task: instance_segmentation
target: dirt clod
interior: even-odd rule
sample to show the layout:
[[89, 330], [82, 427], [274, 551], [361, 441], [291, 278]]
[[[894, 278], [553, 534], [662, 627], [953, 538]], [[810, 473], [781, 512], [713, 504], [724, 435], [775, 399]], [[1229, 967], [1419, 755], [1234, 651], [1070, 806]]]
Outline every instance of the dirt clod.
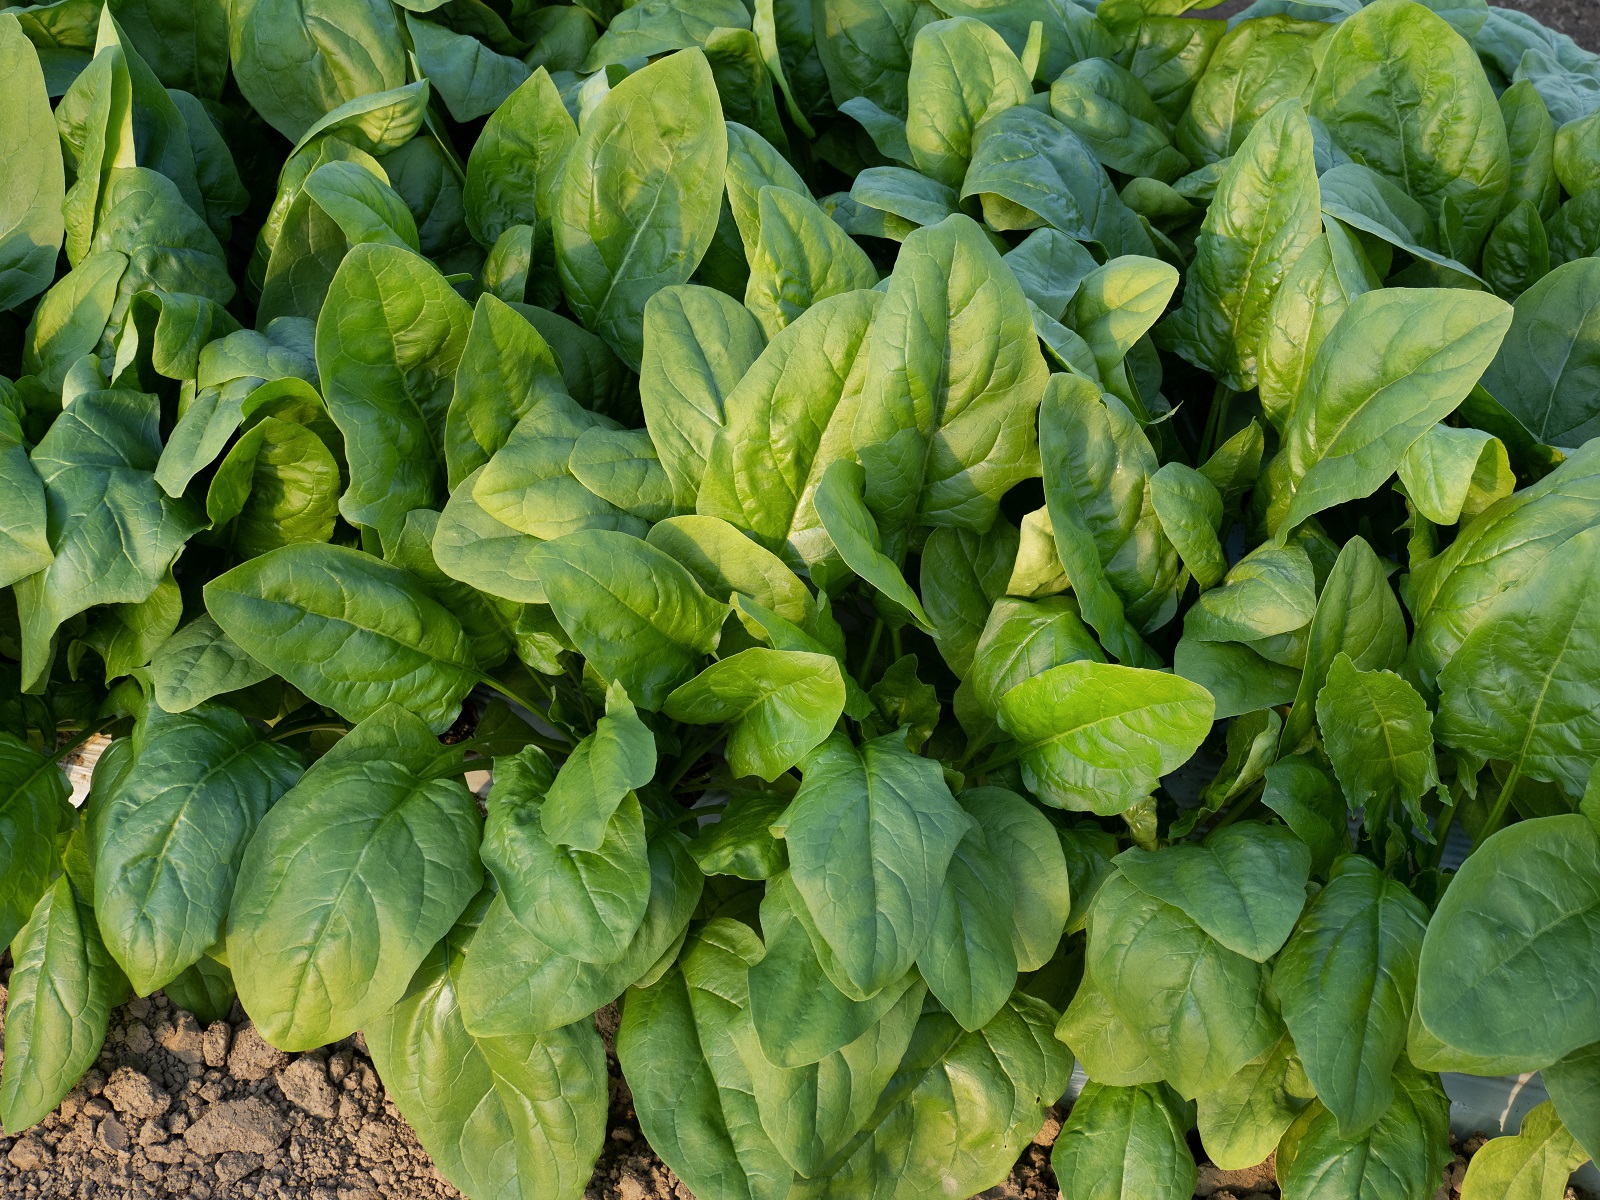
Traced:
[[129, 1067], [121, 1067], [116, 1070], [104, 1086], [103, 1096], [117, 1112], [139, 1119], [157, 1118], [166, 1113], [171, 1105], [171, 1097], [155, 1085], [148, 1077]]
[[301, 1110], [315, 1117], [332, 1118], [338, 1115], [338, 1096], [330, 1085], [325, 1067], [317, 1057], [306, 1055], [295, 1060], [277, 1074], [279, 1089], [287, 1100]]
[[235, 1078], [248, 1081], [263, 1080], [288, 1064], [288, 1056], [265, 1041], [250, 1022], [246, 1021], [234, 1035], [231, 1049], [227, 1057], [227, 1068]]
[[188, 1148], [201, 1157], [209, 1157], [231, 1151], [261, 1153], [275, 1149], [288, 1135], [288, 1125], [276, 1110], [258, 1096], [238, 1101], [214, 1103], [183, 1135]]

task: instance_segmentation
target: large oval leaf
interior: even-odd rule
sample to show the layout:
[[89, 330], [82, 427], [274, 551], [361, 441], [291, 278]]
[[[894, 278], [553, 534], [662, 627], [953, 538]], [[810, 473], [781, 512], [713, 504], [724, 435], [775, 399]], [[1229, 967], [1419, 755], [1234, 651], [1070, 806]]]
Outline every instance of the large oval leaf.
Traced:
[[221, 939], [235, 882], [245, 850], [262, 816], [299, 779], [303, 763], [295, 750], [264, 740], [259, 729], [230, 708], [207, 705], [175, 717], [151, 704], [134, 729], [131, 761], [108, 794], [94, 796], [90, 825], [95, 864], [95, 910], [106, 945], [140, 996], [166, 985]]
[[454, 923], [483, 882], [478, 853], [480, 819], [474, 798], [452, 774], [460, 754], [441, 746], [421, 719], [391, 704], [361, 723], [314, 765], [263, 819], [244, 857], [228, 920], [228, 957], [242, 1001], [266, 1040], [289, 1051], [313, 1049], [346, 1036], [399, 1001], [426, 954]]
[[477, 676], [466, 635], [455, 615], [435, 601], [411, 573], [349, 548], [307, 542], [282, 548], [236, 567], [205, 585], [207, 610], [224, 632], [253, 659], [286, 678], [308, 696], [355, 721], [365, 720], [393, 701], [411, 710], [439, 733], [449, 727]]
[[1592, 952], [1600, 937], [1600, 832], [1581, 814], [1522, 821], [1493, 835], [1467, 859], [1437, 908], [1422, 945], [1417, 994], [1417, 1016], [1439, 1040], [1466, 1053], [1489, 1057], [1517, 1056], [1548, 1064], [1591, 1042], [1600, 1022], [1600, 962]]
[[1149, 796], [1162, 776], [1188, 760], [1211, 729], [1214, 701], [1207, 690], [1179, 676], [1143, 669], [1083, 660], [1058, 666], [1010, 690], [1000, 700], [1000, 723], [1019, 743], [1024, 780], [1037, 797], [1056, 806], [1112, 815]]
[[1273, 984], [1294, 1043], [1317, 1095], [1335, 1116], [1342, 1138], [1359, 1138], [1379, 1120], [1394, 1099], [1393, 1069], [1405, 1046], [1420, 951], [1429, 915], [1423, 905], [1398, 881], [1385, 879], [1377, 867], [1364, 858], [1345, 856], [1335, 866], [1327, 887], [1314, 898], [1274, 969]]
[[849, 980], [867, 996], [904, 975], [929, 935], [946, 869], [971, 820], [953, 799], [936, 763], [907, 752], [903, 738], [894, 733], [857, 749], [843, 735], [835, 734], [803, 763], [803, 783], [782, 822], [794, 880], [815, 923]]
[[102, 943], [92, 908], [78, 896], [68, 877], [62, 874], [44, 893], [12, 945], [14, 963], [8, 986], [3, 1069], [0, 1073], [0, 1127], [10, 1137], [19, 1134], [50, 1114], [96, 1059], [105, 1039], [110, 1011], [127, 996], [127, 983]]
[[608, 1093], [604, 1049], [593, 1023], [583, 1022], [539, 1034], [477, 1038], [464, 1029], [457, 990], [464, 957], [477, 924], [464, 920], [428, 954], [398, 1004], [366, 1025], [364, 1032], [384, 1085], [442, 1174], [469, 1193], [507, 1200], [579, 1200], [605, 1137]]
[[693, 47], [664, 58], [620, 81], [589, 114], [565, 164], [554, 221], [555, 247], [563, 290], [574, 313], [636, 370], [641, 362], [644, 305], [662, 287], [687, 282], [712, 242], [720, 208], [721, 180], [726, 166], [727, 134], [713, 76], [704, 54]]

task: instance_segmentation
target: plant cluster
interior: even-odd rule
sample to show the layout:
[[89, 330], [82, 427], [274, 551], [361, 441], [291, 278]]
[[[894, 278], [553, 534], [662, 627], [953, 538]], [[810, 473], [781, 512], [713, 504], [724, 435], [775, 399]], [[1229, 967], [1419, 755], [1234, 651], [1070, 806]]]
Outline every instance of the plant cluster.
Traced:
[[[1440, 1071], [1544, 1072], [1553, 1101], [1473, 1161], [1468, 1197], [1548, 1196], [1600, 1137], [1600, 442], [1600, 210], [1600, 56], [1484, 0], [1263, 0], [1230, 23], [1183, 16], [1201, 0], [667, 0], [538, 7], [511, 0], [60, 0], [0, 11], [0, 539], [0, 935], [12, 952], [0, 1115], [11, 1134], [44, 1117], [96, 1058], [113, 1005], [159, 988], [204, 1016], [239, 1001], [269, 1042], [304, 1051], [363, 1030], [387, 1088], [447, 1177], [476, 1199], [580, 1197], [605, 1134], [608, 1081], [594, 1011], [622, 999], [617, 1051], [649, 1142], [701, 1200], [965, 1197], [1000, 1181], [1080, 1062], [1089, 1078], [1053, 1153], [1066, 1197], [1177, 1200], [1193, 1191], [1189, 1131], [1224, 1168], [1275, 1158], [1287, 1200], [1429, 1200], [1450, 1150]], [[114, 733], [78, 812], [58, 763], [98, 730]], [[463, 777], [493, 766], [484, 807]]]

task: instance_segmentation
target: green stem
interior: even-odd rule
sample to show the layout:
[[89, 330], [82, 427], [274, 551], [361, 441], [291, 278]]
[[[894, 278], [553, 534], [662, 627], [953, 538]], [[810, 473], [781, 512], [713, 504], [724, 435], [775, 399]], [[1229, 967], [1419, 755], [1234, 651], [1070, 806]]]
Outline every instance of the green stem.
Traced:
[[996, 756], [975, 769], [974, 773], [985, 775], [1020, 758], [1024, 752], [1024, 747], [1017, 743], [1011, 749]]
[[288, 726], [280, 730], [275, 730], [269, 740], [275, 742], [282, 741], [299, 734], [323, 731], [338, 732], [343, 733], [348, 732], [349, 726], [341, 722], [333, 722], [317, 721]]
[[881, 617], [875, 619], [864, 655], [855, 673], [864, 688], [870, 687], [869, 672], [875, 660], [884, 628], [884, 623]]
[[1470, 852], [1476, 852], [1486, 839], [1499, 829], [1500, 825], [1520, 777], [1521, 766], [1520, 762], [1513, 766], [1497, 797], [1488, 817], [1472, 844]]
[[1198, 462], [1203, 463], [1214, 453], [1226, 427], [1226, 419], [1235, 392], [1225, 384], [1220, 382], [1216, 386], [1202, 439]]
[[[489, 675], [480, 674], [478, 679], [513, 703], [519, 705], [527, 711], [548, 719], [547, 711], [514, 692]], [[573, 742], [580, 739], [571, 738], [571, 731], [558, 728], [552, 722], [552, 728], [556, 728], [557, 733]], [[569, 746], [561, 746], [560, 748], [564, 753]]]
[[1236, 800], [1219, 821], [1210, 827], [1209, 833], [1213, 833], [1233, 823], [1254, 807], [1256, 802], [1264, 792], [1265, 785], [1263, 780], [1252, 786]]
[[891, 662], [898, 662], [904, 655], [902, 630], [897, 627], [890, 631], [891, 649], [892, 656]]
[[49, 760], [53, 765], [60, 762], [93, 737], [102, 732], [116, 721], [116, 717], [104, 719], [82, 730], [77, 737], [56, 750]]
[[669, 792], [674, 789], [688, 771], [722, 736], [722, 731], [719, 726], [714, 734], [692, 741], [675, 762], [671, 772], [664, 785]]

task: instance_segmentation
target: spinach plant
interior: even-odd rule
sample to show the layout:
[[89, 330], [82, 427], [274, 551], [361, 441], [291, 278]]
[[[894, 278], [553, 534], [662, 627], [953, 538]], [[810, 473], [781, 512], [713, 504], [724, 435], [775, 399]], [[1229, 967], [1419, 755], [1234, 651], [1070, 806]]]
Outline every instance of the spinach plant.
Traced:
[[[1442, 1072], [1544, 1072], [1552, 1100], [1473, 1161], [1467, 1197], [1555, 1195], [1600, 1133], [1600, 375], [1600, 56], [1484, 0], [1261, 0], [1227, 23], [1195, 15], [1206, 0], [661, 0], [533, 6], [501, 0], [332, 0], [325, 4], [54, 0], [0, 12], [0, 936], [11, 955], [0, 1121], [13, 1134], [50, 1112], [97, 1056], [114, 1005], [159, 988], [211, 1020], [237, 1000], [269, 1042], [304, 1051], [363, 1030], [385, 1083], [445, 1175], [473, 1198], [579, 1198], [605, 1136], [608, 1088], [596, 1010], [620, 1002], [616, 1051], [649, 1142], [701, 1200], [967, 1197], [1000, 1181], [1080, 1064], [1089, 1078], [1054, 1149], [1063, 1194], [1076, 1200], [1180, 1200], [1195, 1182], [1191, 1134], [1220, 1167], [1275, 1160], [1287, 1200], [1428, 1200], [1450, 1155]], [[82, 807], [71, 805], [62, 759], [96, 733], [111, 734]]]

